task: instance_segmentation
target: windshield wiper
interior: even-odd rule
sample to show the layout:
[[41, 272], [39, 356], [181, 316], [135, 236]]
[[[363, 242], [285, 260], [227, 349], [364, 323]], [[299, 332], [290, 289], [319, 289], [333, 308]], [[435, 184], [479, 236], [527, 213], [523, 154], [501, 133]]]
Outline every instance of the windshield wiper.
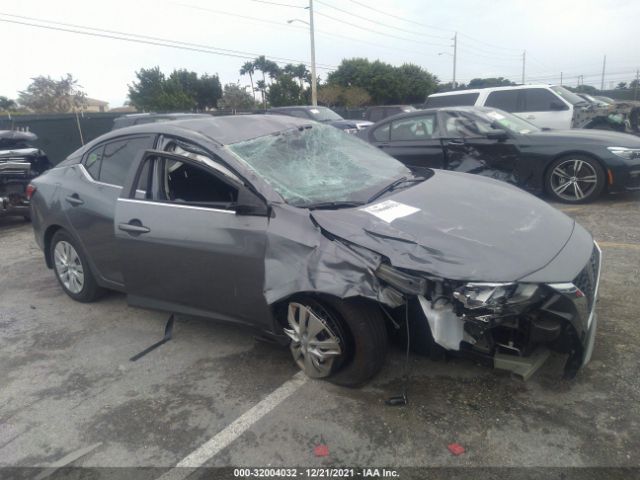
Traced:
[[422, 181], [426, 180], [426, 177], [415, 177], [410, 179], [406, 177], [401, 177], [377, 192], [368, 199], [366, 203], [370, 203], [380, 197], [386, 193], [393, 191], [401, 185], [407, 183], [418, 183]]
[[320, 202], [307, 205], [303, 206], [311, 210], [320, 209], [331, 209], [346, 208], [355, 207], [363, 205], [363, 202], [353, 201], [331, 201], [327, 202]]

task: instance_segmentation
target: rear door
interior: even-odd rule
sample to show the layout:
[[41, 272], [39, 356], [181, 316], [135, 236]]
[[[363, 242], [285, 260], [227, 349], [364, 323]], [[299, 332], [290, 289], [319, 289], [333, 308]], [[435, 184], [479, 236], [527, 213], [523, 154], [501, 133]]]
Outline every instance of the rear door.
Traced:
[[427, 167], [432, 168], [444, 168], [444, 155], [437, 123], [437, 117], [435, 111], [422, 114], [401, 118], [383, 123], [372, 131], [369, 135], [370, 142], [387, 153], [411, 168]]
[[65, 190], [61, 196], [65, 213], [77, 236], [92, 262], [94, 269], [103, 281], [118, 286], [123, 285], [123, 277], [118, 262], [114, 261], [115, 241], [113, 225], [116, 201], [120, 195], [123, 184], [137, 155], [154, 145], [155, 135], [138, 135], [117, 138], [99, 145], [87, 153], [84, 157], [82, 163], [73, 168], [75, 178], [64, 183]]
[[[267, 224], [266, 205], [264, 214], [242, 215], [236, 213], [239, 195], [247, 193], [244, 186], [224, 167], [212, 168], [200, 160], [170, 153], [157, 152], [147, 154], [138, 167], [138, 176], [117, 202], [115, 225], [115, 231], [129, 302], [134, 305], [237, 322], [268, 325], [270, 310], [263, 295], [264, 263]], [[217, 163], [216, 156], [207, 161]]]

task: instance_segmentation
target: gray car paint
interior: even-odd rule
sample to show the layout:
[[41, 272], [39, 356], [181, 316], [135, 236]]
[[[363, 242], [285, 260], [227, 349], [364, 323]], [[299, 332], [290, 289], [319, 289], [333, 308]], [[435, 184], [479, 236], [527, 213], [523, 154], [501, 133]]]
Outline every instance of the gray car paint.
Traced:
[[[254, 324], [266, 330], [274, 330], [268, 306], [301, 291], [327, 293], [342, 298], [358, 296], [374, 299], [391, 306], [398, 305], [398, 296], [380, 284], [373, 272], [385, 255], [393, 266], [426, 272], [440, 277], [492, 281], [509, 281], [536, 273], [544, 279], [544, 268], [563, 256], [563, 248], [570, 240], [576, 244], [575, 253], [566, 257], [559, 281], [567, 280], [583, 267], [587, 259], [581, 252], [592, 249], [592, 238], [569, 218], [532, 196], [506, 184], [470, 175], [439, 172], [419, 185], [389, 195], [380, 200], [391, 199], [420, 208], [420, 212], [385, 225], [359, 209], [315, 211], [287, 206], [272, 188], [221, 145], [308, 125], [308, 121], [272, 115], [251, 117], [227, 117], [131, 127], [100, 137], [99, 142], [123, 135], [146, 132], [179, 137], [197, 144], [217, 156], [270, 208], [270, 216], [250, 216], [190, 209], [179, 209], [136, 201], [131, 191], [131, 177], [142, 157], [132, 161], [130, 176], [114, 211], [113, 233], [117, 240], [117, 249], [111, 252], [114, 264], [124, 265], [125, 288], [133, 303], [154, 308], [186, 312]], [[69, 163], [35, 181], [39, 192], [33, 206], [37, 213], [34, 228], [39, 245], [44, 246], [48, 230], [58, 224], [76, 236], [86, 225], [75, 227], [60, 213], [60, 195], [52, 195], [52, 183], [64, 185], [79, 167], [72, 164], [97, 141], [75, 154]], [[135, 219], [150, 227], [151, 235], [132, 236], [118, 229], [118, 225]]]

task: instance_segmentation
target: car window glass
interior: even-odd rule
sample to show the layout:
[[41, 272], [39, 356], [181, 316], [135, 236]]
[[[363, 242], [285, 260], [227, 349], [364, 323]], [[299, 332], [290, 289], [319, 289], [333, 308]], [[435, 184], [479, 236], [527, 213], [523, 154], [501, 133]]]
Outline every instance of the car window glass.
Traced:
[[389, 138], [390, 124], [386, 124], [384, 125], [379, 127], [374, 130], [372, 135], [375, 140], [384, 142], [389, 140]]
[[518, 106], [518, 102], [519, 90], [505, 90], [503, 91], [494, 91], [489, 94], [485, 103], [486, 106], [497, 108], [509, 112], [519, 111]]
[[490, 122], [481, 120], [479, 118], [467, 115], [462, 112], [447, 112], [444, 114], [445, 124], [445, 130], [448, 137], [455, 138], [475, 138], [482, 137], [492, 128]]
[[426, 103], [426, 107], [431, 108], [443, 107], [458, 106], [474, 106], [479, 94], [480, 93], [466, 93], [464, 94], [457, 94], [428, 97]]
[[88, 153], [85, 159], [84, 165], [86, 170], [94, 180], [99, 180], [101, 163], [103, 154], [104, 147], [105, 146], [101, 145]]
[[560, 107], [564, 105], [558, 98], [546, 89], [538, 88], [533, 88], [524, 90], [524, 107], [522, 111], [530, 112], [534, 112], [558, 110], [558, 108], [553, 108], [551, 104], [558, 104]]
[[144, 199], [148, 199], [152, 198], [152, 188], [151, 190], [152, 182], [152, 170], [151, 170], [153, 163], [152, 159], [147, 159], [144, 164], [137, 181], [135, 193], [135, 198]]
[[181, 140], [179, 141], [170, 141], [165, 148], [165, 150], [204, 163], [208, 166], [215, 169], [230, 178], [236, 181], [240, 181], [240, 179], [230, 170], [218, 161], [213, 159], [210, 155], [206, 154], [201, 148]]
[[374, 122], [374, 123], [382, 119], [383, 117], [383, 111], [380, 109], [373, 109], [370, 114], [370, 121]]
[[286, 110], [288, 111], [283, 111], [282, 114], [295, 117], [307, 119], [309, 118], [309, 116], [306, 112], [299, 110]]
[[143, 137], [131, 137], [119, 140], [106, 144], [104, 151], [101, 170], [100, 171], [100, 181], [106, 183], [118, 186], [123, 185], [132, 163], [141, 152], [153, 146], [153, 137], [149, 136]]
[[391, 123], [391, 130], [390, 137], [391, 141], [412, 141], [430, 139], [434, 137], [435, 129], [435, 115], [429, 115], [413, 117], [397, 120]]
[[238, 190], [234, 187], [204, 168], [188, 162], [184, 162], [171, 159], [164, 159], [161, 164], [161, 195], [163, 200], [172, 203], [205, 207], [231, 209], [237, 200]]

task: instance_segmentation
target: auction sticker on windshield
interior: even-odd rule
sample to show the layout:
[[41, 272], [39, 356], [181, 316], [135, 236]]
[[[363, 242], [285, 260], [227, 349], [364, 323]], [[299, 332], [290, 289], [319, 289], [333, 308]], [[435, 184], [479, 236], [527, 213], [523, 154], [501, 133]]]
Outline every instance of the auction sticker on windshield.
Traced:
[[360, 209], [375, 216], [388, 223], [390, 223], [395, 219], [404, 217], [420, 211], [420, 209], [392, 200], [388, 200]]

